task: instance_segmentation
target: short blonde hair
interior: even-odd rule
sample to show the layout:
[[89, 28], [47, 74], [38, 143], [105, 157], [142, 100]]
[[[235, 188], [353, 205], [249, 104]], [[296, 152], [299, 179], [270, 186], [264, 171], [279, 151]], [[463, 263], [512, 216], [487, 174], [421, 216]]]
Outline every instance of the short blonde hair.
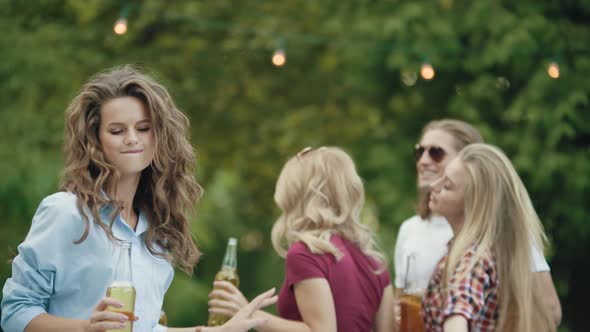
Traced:
[[338, 234], [358, 246], [364, 254], [373, 258], [385, 269], [387, 261], [382, 253], [378, 250], [371, 230], [359, 221], [364, 202], [364, 186], [351, 157], [339, 147], [323, 147], [315, 150], [305, 150], [287, 161], [282, 170], [277, 182], [274, 198], [282, 213], [272, 228], [272, 243], [279, 255], [285, 257], [288, 247], [295, 242], [302, 241], [314, 254], [331, 253], [338, 259], [343, 255], [330, 241], [331, 234]]

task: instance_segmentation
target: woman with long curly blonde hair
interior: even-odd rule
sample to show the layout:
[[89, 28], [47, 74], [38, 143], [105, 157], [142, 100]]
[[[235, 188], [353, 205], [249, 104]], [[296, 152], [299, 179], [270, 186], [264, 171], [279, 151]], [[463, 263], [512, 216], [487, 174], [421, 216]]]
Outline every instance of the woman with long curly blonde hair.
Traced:
[[555, 331], [555, 325], [550, 312], [550, 307], [545, 304], [535, 273], [531, 271], [533, 249], [543, 250], [546, 239], [539, 219], [532, 204], [526, 189], [508, 158], [498, 148], [484, 144], [472, 144], [463, 149], [446, 167], [442, 178], [434, 183], [429, 205], [432, 212], [445, 216], [453, 230], [454, 237], [449, 246], [449, 252], [440, 262], [433, 275], [423, 301], [423, 312], [427, 331], [517, 331], [522, 332]]
[[[276, 203], [281, 210], [281, 215], [272, 228], [272, 242], [279, 255], [286, 258], [286, 269], [284, 282], [279, 294], [278, 307], [279, 317], [260, 311], [257, 316], [269, 321], [257, 330], [266, 332], [291, 331], [373, 331], [382, 332], [394, 330], [393, 291], [384, 255], [377, 248], [371, 230], [361, 222], [360, 217], [364, 202], [364, 188], [353, 161], [347, 153], [337, 147], [324, 147], [317, 149], [307, 148], [288, 160], [282, 170], [277, 182], [274, 197]], [[237, 288], [226, 282], [215, 282], [216, 289], [211, 294], [210, 311], [230, 315], [247, 303]]]
[[[137, 315], [133, 331], [166, 331], [165, 327], [157, 324], [164, 295], [174, 277], [173, 264], [190, 274], [201, 255], [191, 236], [187, 215], [200, 198], [202, 191], [194, 176], [196, 160], [194, 151], [188, 139], [189, 120], [176, 106], [165, 88], [149, 76], [130, 66], [123, 66], [97, 75], [86, 83], [67, 109], [64, 148], [66, 157], [61, 191], [45, 198], [41, 203], [34, 217], [31, 228], [13, 263], [13, 273], [4, 286], [2, 304], [2, 327], [8, 331], [101, 331], [129, 327], [129, 317], [106, 308], [121, 308], [122, 302], [112, 298], [103, 297], [114, 276], [119, 241], [131, 242], [131, 273], [137, 294], [135, 309]], [[253, 311], [274, 301], [270, 291], [257, 298], [224, 327], [168, 329], [172, 331], [244, 331], [263, 322], [249, 318]]]

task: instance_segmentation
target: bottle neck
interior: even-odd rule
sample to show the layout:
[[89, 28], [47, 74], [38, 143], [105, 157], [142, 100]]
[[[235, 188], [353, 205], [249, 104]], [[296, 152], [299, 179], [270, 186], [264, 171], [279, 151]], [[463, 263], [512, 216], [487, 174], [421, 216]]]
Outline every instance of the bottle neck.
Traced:
[[131, 242], [124, 241], [119, 244], [119, 252], [118, 259], [115, 271], [114, 281], [117, 282], [132, 283], [131, 253]]
[[415, 287], [416, 279], [416, 268], [415, 264], [416, 264], [415, 258], [416, 259], [414, 254], [410, 254], [407, 258], [406, 265], [406, 271], [404, 283], [405, 283], [404, 288], [409, 291], [409, 290], [414, 288]]
[[226, 269], [235, 270], [237, 269], [237, 251], [236, 244], [232, 243], [229, 243], [226, 249], [226, 250], [222, 265], [222, 269]]

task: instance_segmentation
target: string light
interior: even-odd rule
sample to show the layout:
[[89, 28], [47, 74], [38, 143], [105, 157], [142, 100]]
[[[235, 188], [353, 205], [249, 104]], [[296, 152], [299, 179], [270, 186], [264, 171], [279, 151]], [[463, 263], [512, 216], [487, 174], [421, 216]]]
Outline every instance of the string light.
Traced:
[[422, 78], [426, 80], [430, 80], [434, 78], [435, 74], [435, 71], [433, 67], [430, 63], [423, 63], [421, 67], [421, 74]]
[[127, 19], [129, 12], [130, 8], [130, 4], [126, 4], [121, 10], [119, 17], [115, 23], [113, 29], [116, 34], [121, 35], [125, 34], [128, 30]]
[[126, 33], [127, 29], [127, 22], [126, 18], [122, 17], [120, 17], [116, 22], [114, 26], [114, 32], [119, 35], [122, 35]]
[[[123, 9], [113, 28], [114, 32], [119, 35], [125, 34], [128, 29], [127, 15], [129, 11], [129, 5], [126, 5]], [[272, 62], [275, 67], [283, 67], [286, 63], [286, 53], [283, 47], [280, 46], [284, 43], [279, 42], [279, 47], [272, 53]], [[326, 37], [311, 36], [291, 34], [290, 39], [297, 39], [304, 43], [326, 43], [331, 41]], [[435, 76], [436, 72], [432, 65], [425, 61], [421, 66], [420, 75], [425, 80], [432, 80]], [[203, 21], [201, 26], [212, 27], [218, 29], [234, 30], [236, 26], [220, 21]], [[558, 79], [560, 76], [560, 68], [557, 61], [551, 61], [547, 69], [548, 75], [553, 79]], [[414, 73], [406, 72], [401, 75], [402, 82], [408, 86], [412, 86], [415, 84]], [[455, 0], [439, 0], [441, 6], [446, 9], [452, 8]], [[497, 81], [497, 88], [509, 88], [510, 82], [502, 78]], [[264, 34], [266, 33], [250, 27], [249, 32]], [[588, 53], [586, 49], [581, 49], [576, 52]], [[365, 40], [365, 42], [374, 43], [380, 45], [378, 41], [370, 41]], [[355, 41], [349, 43], [358, 46], [359, 42]], [[384, 45], [383, 47], [390, 48], [390, 45]], [[346, 41], [343, 45], [347, 45]], [[239, 28], [244, 30], [244, 27]]]
[[272, 56], [272, 63], [277, 67], [282, 67], [286, 62], [286, 55], [285, 51], [281, 48], [280, 48], [276, 50], [275, 51]]
[[417, 73], [414, 71], [403, 71], [401, 75], [401, 79], [404, 84], [408, 86], [414, 86], [417, 80]]
[[560, 69], [558, 63], [554, 61], [552, 61], [549, 65], [547, 71], [548, 74], [551, 78], [556, 79], [560, 77]]

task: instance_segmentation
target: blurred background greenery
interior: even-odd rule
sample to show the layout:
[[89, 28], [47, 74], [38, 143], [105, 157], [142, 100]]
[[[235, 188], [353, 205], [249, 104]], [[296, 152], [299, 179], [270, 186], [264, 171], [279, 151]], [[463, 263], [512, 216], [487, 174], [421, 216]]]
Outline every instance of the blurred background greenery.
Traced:
[[[240, 238], [239, 269], [242, 290], [248, 297], [274, 286], [279, 287], [283, 277], [283, 263], [270, 246], [270, 229], [278, 214], [272, 198], [275, 180], [285, 159], [306, 146], [339, 145], [351, 153], [366, 184], [367, 200], [364, 220], [376, 230], [383, 249], [391, 258], [399, 224], [413, 214], [415, 173], [412, 151], [422, 125], [435, 118], [451, 117], [469, 121], [479, 128], [487, 141], [500, 146], [511, 157], [529, 190], [552, 244], [547, 253], [564, 311], [563, 331], [584, 331], [590, 287], [590, 222], [590, 143], [590, 1], [546, 1], [376, 0], [204, 1], [0, 0], [0, 195], [0, 283], [11, 275], [9, 261], [25, 236], [39, 201], [57, 189], [62, 161], [61, 149], [65, 108], [89, 75], [124, 62], [137, 64], [162, 81], [191, 120], [193, 141], [199, 156], [198, 177], [206, 191], [197, 215], [191, 220], [193, 233], [205, 255], [190, 277], [178, 271], [163, 305], [173, 326], [206, 322], [207, 297], [214, 274], [219, 269], [228, 236]], [[283, 66], [272, 65], [271, 55], [281, 48], [287, 60]], [[113, 27], [120, 16], [126, 18], [126, 34], [114, 34]], [[428, 81], [420, 76], [424, 63], [432, 64], [434, 78]]]

